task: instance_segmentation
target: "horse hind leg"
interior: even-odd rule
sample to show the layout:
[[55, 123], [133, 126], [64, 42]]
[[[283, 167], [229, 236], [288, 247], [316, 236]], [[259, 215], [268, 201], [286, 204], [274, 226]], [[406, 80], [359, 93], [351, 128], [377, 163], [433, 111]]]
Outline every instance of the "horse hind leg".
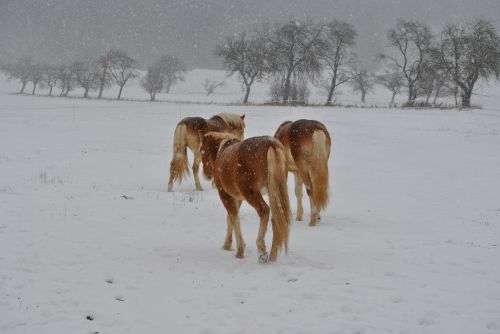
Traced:
[[316, 224], [320, 219], [319, 211], [313, 201], [313, 200], [311, 196], [309, 196], [310, 202], [311, 214], [309, 226], [315, 226]]
[[223, 247], [224, 250], [231, 250], [232, 246], [232, 241], [233, 227], [231, 219], [228, 213], [227, 218], [227, 232], [225, 240]]
[[260, 219], [260, 223], [258, 235], [256, 241], [256, 245], [259, 252], [259, 256], [258, 259], [260, 263], [268, 262], [269, 257], [266, 250], [265, 237], [269, 220], [270, 213], [270, 209], [264, 200], [259, 192], [250, 191], [246, 194], [245, 198], [250, 205], [256, 210], [258, 214]]
[[236, 258], [243, 258], [244, 254], [245, 244], [242, 236], [239, 217], [238, 213], [240, 205], [240, 202], [231, 197], [231, 196], [222, 190], [219, 190], [219, 194], [222, 201], [228, 213], [228, 221], [232, 227], [231, 229], [228, 223], [228, 228], [225, 241], [228, 241], [228, 235], [233, 235], [228, 233], [233, 231], [230, 229], [234, 230], [236, 241], [237, 247]]
[[303, 208], [302, 204], [303, 192], [303, 182], [298, 172], [293, 172], [295, 181], [295, 193], [297, 201], [297, 209], [296, 220], [298, 221], [302, 221], [303, 219]]
[[307, 194], [309, 198], [310, 202], [310, 211], [311, 209], [310, 217], [310, 221], [309, 226], [315, 226], [318, 220], [319, 216], [319, 210], [317, 209], [312, 197], [312, 187], [314, 187], [310, 175], [310, 167], [308, 162], [304, 160], [299, 160], [301, 161], [296, 162], [302, 180], [305, 186]]
[[199, 154], [195, 152], [194, 157], [194, 161], [192, 167], [194, 177], [195, 181], [195, 187], [197, 191], [201, 191], [204, 189], [202, 189], [199, 177], [199, 167], [201, 162], [201, 158]]

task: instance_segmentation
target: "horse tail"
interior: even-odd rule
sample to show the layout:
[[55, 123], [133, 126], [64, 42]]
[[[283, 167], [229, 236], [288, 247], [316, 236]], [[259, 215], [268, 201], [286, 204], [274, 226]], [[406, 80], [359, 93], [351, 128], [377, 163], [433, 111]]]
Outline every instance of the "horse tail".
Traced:
[[286, 252], [288, 247], [289, 226], [291, 218], [291, 212], [288, 194], [287, 179], [287, 170], [285, 153], [282, 147], [269, 147], [267, 154], [268, 172], [268, 193], [272, 218], [273, 239], [272, 244], [271, 261], [276, 260], [277, 253], [284, 244]]
[[320, 210], [325, 208], [329, 199], [329, 176], [328, 169], [329, 147], [326, 135], [323, 130], [315, 130], [312, 136], [313, 147], [311, 157], [311, 167], [310, 171], [311, 181], [311, 194], [310, 194], [312, 201], [317, 209]]
[[187, 126], [183, 123], [179, 123], [175, 128], [173, 144], [173, 156], [172, 160], [170, 164], [170, 172], [169, 191], [171, 191], [172, 183], [176, 181], [181, 182], [183, 178], [189, 174], [189, 170], [187, 154], [186, 138], [187, 134]]

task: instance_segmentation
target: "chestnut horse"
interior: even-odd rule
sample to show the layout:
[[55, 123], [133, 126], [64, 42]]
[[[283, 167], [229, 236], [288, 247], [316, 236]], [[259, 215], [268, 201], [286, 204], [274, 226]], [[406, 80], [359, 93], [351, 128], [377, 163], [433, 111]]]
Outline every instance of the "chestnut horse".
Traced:
[[[283, 245], [287, 248], [291, 215], [287, 185], [287, 172], [285, 152], [282, 144], [271, 136], [253, 137], [242, 141], [231, 134], [210, 132], [204, 136], [202, 144], [202, 152], [203, 172], [207, 178], [213, 180], [223, 204], [227, 211], [227, 232], [223, 249], [231, 250], [233, 228], [235, 234], [237, 247], [236, 258], [243, 258], [245, 245], [242, 237], [238, 212], [243, 200], [247, 201], [257, 212], [260, 218], [260, 226], [256, 243], [259, 251], [259, 262], [275, 261], [279, 251]], [[273, 239], [269, 258], [266, 250], [265, 235], [270, 214], [273, 232]], [[269, 206], [264, 200], [262, 195], [268, 191]]]
[[168, 192], [172, 191], [173, 182], [177, 181], [180, 183], [185, 176], [189, 175], [189, 170], [187, 154], [187, 147], [189, 147], [193, 153], [194, 157], [194, 161], [192, 167], [195, 183], [196, 190], [202, 190], [198, 175], [199, 167], [201, 160], [201, 153], [200, 151], [203, 135], [208, 132], [228, 132], [243, 140], [245, 126], [244, 121], [245, 115], [238, 115], [227, 113], [220, 113], [207, 120], [200, 117], [187, 117], [180, 121], [175, 128], [173, 146], [173, 157], [170, 166], [170, 176], [168, 184]]
[[331, 138], [327, 129], [322, 123], [314, 120], [308, 120], [302, 119], [294, 122], [288, 121], [281, 124], [275, 134], [275, 137], [284, 145], [287, 159], [288, 170], [294, 174], [295, 180], [295, 193], [297, 200], [297, 220], [301, 221], [303, 218], [302, 195], [302, 184], [305, 184], [306, 190], [310, 200], [311, 215], [310, 218], [310, 226], [315, 226], [319, 218], [319, 211], [325, 208], [328, 202], [329, 182], [328, 163], [331, 147]]

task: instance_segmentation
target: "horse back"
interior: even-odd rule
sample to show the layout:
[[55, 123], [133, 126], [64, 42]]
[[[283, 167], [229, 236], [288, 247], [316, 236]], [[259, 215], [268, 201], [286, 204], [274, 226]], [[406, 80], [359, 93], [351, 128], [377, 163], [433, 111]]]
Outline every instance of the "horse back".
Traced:
[[270, 147], [283, 149], [282, 144], [274, 138], [269, 136], [262, 136], [260, 137], [252, 137], [242, 141], [230, 145], [219, 153], [216, 164], [216, 177], [215, 182], [217, 186], [222, 188], [228, 193], [235, 198], [244, 199], [244, 194], [255, 191], [259, 191], [267, 187], [268, 173], [268, 168], [267, 153]]
[[204, 118], [198, 117], [186, 117], [179, 122], [179, 124], [185, 124], [189, 132], [190, 131], [194, 131], [203, 133], [207, 132], [207, 122]]
[[331, 137], [325, 125], [318, 121], [301, 119], [290, 124], [287, 132], [288, 134], [287, 143], [290, 147], [291, 154], [296, 161], [302, 158], [306, 158], [311, 155], [312, 148], [313, 134], [317, 131], [322, 131], [325, 135], [327, 142], [328, 151], [331, 145]]

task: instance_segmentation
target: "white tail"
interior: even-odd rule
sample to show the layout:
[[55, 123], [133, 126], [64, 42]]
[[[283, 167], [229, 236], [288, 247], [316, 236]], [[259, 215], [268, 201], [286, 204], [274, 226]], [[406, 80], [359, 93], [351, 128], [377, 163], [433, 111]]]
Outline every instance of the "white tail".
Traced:
[[186, 125], [181, 123], [177, 125], [174, 133], [173, 152], [173, 157], [171, 162], [170, 167], [169, 191], [171, 191], [173, 182], [177, 181], [181, 182], [184, 177], [189, 175], [189, 168], [187, 154], [186, 137], [187, 133], [187, 129]]
[[285, 154], [283, 148], [279, 148], [270, 147], [267, 153], [268, 171], [268, 193], [272, 218], [273, 237], [270, 260], [275, 261], [279, 250], [284, 244], [286, 252], [288, 249], [289, 226], [291, 218], [291, 213], [288, 194], [287, 179], [287, 170]]
[[316, 208], [319, 210], [323, 209], [327, 206], [329, 198], [329, 178], [328, 165], [329, 149], [325, 133], [321, 130], [316, 130], [312, 136], [313, 150], [312, 150], [310, 175], [311, 179], [311, 192], [310, 196]]

